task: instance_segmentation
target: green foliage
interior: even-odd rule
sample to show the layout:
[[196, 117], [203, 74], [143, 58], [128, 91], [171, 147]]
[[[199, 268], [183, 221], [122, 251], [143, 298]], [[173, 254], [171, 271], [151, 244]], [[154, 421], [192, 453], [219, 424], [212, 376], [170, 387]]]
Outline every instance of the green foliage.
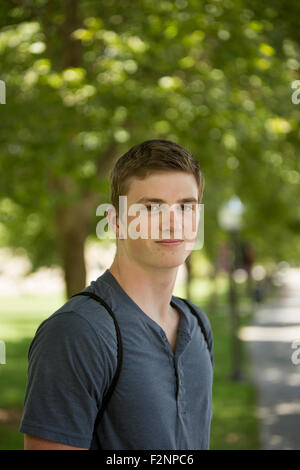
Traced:
[[[1, 63], [1, 78], [7, 85], [7, 104], [0, 108], [1, 117], [0, 198], [6, 200], [1, 205], [0, 215], [6, 244], [25, 247], [35, 266], [56, 262], [58, 258], [54, 216], [58, 206], [75, 204], [91, 193], [98, 194], [101, 201], [108, 201], [107, 171], [104, 156], [108, 154], [112, 162], [132, 145], [146, 139], [159, 137], [174, 140], [187, 147], [199, 161], [205, 175], [206, 185], [203, 202], [205, 206], [205, 250], [211, 259], [222, 236], [217, 220], [218, 209], [223, 201], [235, 194], [239, 195], [246, 208], [243, 235], [255, 243], [258, 258], [298, 259], [300, 250], [297, 204], [300, 173], [297, 155], [300, 111], [291, 101], [291, 82], [298, 78], [299, 60], [298, 24], [294, 20], [299, 9], [297, 2], [289, 2], [284, 10], [279, 1], [264, 9], [259, 2], [239, 1], [163, 1], [158, 3], [142, 0], [136, 2], [111, 0], [103, 1], [100, 8], [96, 2], [73, 2], [73, 10], [67, 9], [68, 2], [32, 0], [21, 5], [5, 2], [1, 5], [0, 53]], [[7, 224], [6, 204], [13, 207]]]

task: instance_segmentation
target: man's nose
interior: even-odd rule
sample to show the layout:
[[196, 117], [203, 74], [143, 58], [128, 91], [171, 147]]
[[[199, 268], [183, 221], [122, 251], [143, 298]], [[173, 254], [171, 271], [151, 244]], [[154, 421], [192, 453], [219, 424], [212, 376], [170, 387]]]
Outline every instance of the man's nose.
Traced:
[[168, 217], [166, 218], [169, 224], [170, 228], [171, 234], [178, 232], [178, 239], [180, 236], [180, 234], [182, 230], [182, 215], [179, 207], [175, 206], [171, 206], [168, 210]]

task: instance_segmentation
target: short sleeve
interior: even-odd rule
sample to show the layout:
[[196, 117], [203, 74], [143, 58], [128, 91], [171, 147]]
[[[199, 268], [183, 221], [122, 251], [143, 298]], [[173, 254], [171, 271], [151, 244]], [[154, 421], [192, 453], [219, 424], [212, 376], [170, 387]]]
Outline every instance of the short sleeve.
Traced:
[[23, 412], [19, 431], [34, 436], [76, 447], [89, 448], [93, 435], [94, 423], [104, 395], [113, 377], [115, 364], [104, 341], [98, 336], [90, 323], [82, 316], [74, 312], [62, 312], [46, 319], [38, 328], [30, 346], [28, 356], [28, 373]]

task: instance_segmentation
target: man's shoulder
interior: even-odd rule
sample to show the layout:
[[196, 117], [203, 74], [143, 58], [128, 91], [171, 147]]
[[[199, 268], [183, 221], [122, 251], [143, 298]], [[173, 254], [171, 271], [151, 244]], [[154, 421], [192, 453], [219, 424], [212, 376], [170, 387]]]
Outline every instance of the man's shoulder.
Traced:
[[190, 300], [181, 298], [180, 297], [176, 297], [179, 306], [179, 302], [181, 302], [181, 306], [184, 304], [189, 306], [189, 310], [191, 315], [195, 315], [191, 311], [194, 310], [196, 315], [200, 318], [202, 324], [205, 330], [207, 342], [207, 344], [210, 356], [212, 367], [214, 367], [214, 352], [213, 354], [214, 341], [212, 329], [209, 318], [208, 317], [204, 311], [196, 304]]
[[185, 311], [189, 311], [190, 315], [194, 317], [195, 316], [193, 312], [194, 311], [199, 318], [200, 318], [201, 322], [205, 329], [207, 335], [210, 348], [212, 348], [213, 340], [213, 334], [211, 324], [207, 314], [205, 313], [201, 307], [193, 302], [189, 299], [185, 299], [181, 297], [175, 297], [177, 304], [182, 307], [185, 306]]
[[186, 299], [182, 297], [172, 296], [175, 298], [179, 305], [183, 306], [184, 305], [189, 307], [189, 311], [194, 310], [199, 317], [200, 315], [201, 320], [205, 322], [211, 328], [209, 319], [207, 315], [200, 306], [196, 304], [189, 299]]
[[115, 367], [115, 359], [118, 345], [116, 332], [113, 320], [102, 305], [93, 300], [88, 297], [82, 296], [78, 296], [69, 300], [56, 311], [40, 323], [31, 342], [28, 352], [28, 358], [34, 362], [41, 361], [46, 358], [48, 362], [64, 357], [64, 362], [69, 358], [83, 358], [79, 360], [87, 358], [89, 363], [98, 362], [100, 364], [106, 363]]
[[[41, 330], [56, 331], [65, 331], [65, 334], [80, 335], [90, 335], [90, 340], [92, 340], [93, 336], [98, 336], [98, 338], [105, 337], [112, 334], [115, 335], [115, 329], [113, 320], [106, 309], [101, 303], [90, 297], [85, 295], [79, 295], [70, 298], [61, 306], [43, 321], [39, 326], [37, 332]], [[109, 300], [104, 295], [102, 299], [105, 299], [109, 305]], [[94, 335], [90, 331], [94, 330]]]

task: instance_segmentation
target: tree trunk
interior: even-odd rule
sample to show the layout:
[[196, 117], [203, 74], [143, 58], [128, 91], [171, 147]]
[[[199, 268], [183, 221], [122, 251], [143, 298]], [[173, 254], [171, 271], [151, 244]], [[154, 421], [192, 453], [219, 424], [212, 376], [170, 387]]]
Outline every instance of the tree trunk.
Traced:
[[[87, 236], [91, 233], [93, 217], [96, 213], [96, 206], [104, 201], [101, 192], [86, 190], [80, 190], [80, 200], [72, 202], [73, 195], [79, 192], [75, 182], [69, 174], [54, 175], [50, 169], [48, 177], [50, 191], [72, 201], [63, 205], [59, 203], [55, 209], [55, 224], [62, 267], [64, 271], [66, 294], [68, 298], [83, 289], [86, 285], [86, 270], [84, 248]], [[64, 7], [64, 20], [59, 31], [61, 35], [63, 47], [61, 56], [63, 67], [81, 67], [83, 63], [81, 42], [75, 39], [71, 34], [82, 25], [79, 10], [80, 1], [76, 0], [66, 0]], [[100, 180], [106, 178], [111, 166], [117, 148], [117, 144], [113, 142], [106, 150], [100, 154], [96, 161], [97, 176]], [[47, 15], [44, 15], [44, 26], [48, 32], [54, 25], [48, 24]], [[60, 57], [57, 62], [60, 63]]]
[[75, 228], [68, 231], [63, 230], [59, 241], [60, 245], [60, 250], [65, 282], [67, 298], [80, 291], [86, 286], [86, 270], [84, 252], [85, 241], [88, 234], [84, 231], [77, 228], [79, 227], [73, 227]]
[[62, 26], [62, 34], [64, 42], [63, 60], [65, 68], [72, 67], [82, 67], [82, 49], [81, 42], [73, 37], [72, 33], [81, 26], [81, 20], [79, 14], [79, 4], [78, 0], [65, 0], [65, 9], [64, 18], [65, 20]]
[[86, 239], [90, 232], [91, 209], [87, 205], [85, 199], [69, 206], [61, 206], [56, 208], [55, 217], [57, 236], [62, 266], [64, 270], [65, 283], [66, 287], [66, 294], [68, 298], [83, 289], [86, 284], [86, 272], [84, 252], [84, 247]]

